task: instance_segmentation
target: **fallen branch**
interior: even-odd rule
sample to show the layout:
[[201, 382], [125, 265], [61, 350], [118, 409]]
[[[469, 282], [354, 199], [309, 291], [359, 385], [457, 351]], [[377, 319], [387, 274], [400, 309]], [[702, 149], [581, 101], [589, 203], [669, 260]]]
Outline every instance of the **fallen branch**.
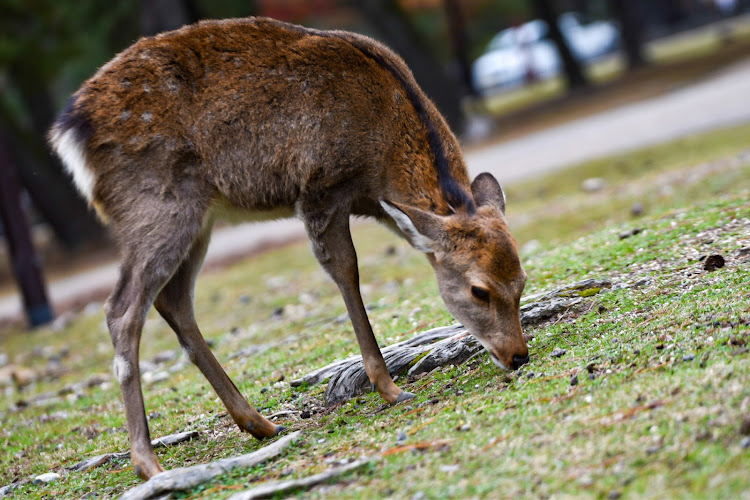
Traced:
[[231, 500], [248, 500], [260, 498], [267, 498], [282, 493], [287, 493], [296, 490], [302, 489], [306, 490], [368, 464], [372, 459], [366, 458], [345, 465], [340, 467], [330, 469], [324, 472], [303, 479], [269, 482], [246, 491], [237, 493], [228, 498]]
[[254, 452], [239, 456], [222, 459], [211, 463], [173, 469], [164, 472], [153, 477], [144, 483], [127, 491], [122, 496], [120, 500], [152, 498], [163, 495], [170, 492], [187, 490], [195, 487], [235, 468], [246, 468], [254, 466], [277, 456], [300, 436], [300, 432], [296, 431]]
[[[87, 459], [72, 466], [66, 469], [78, 472], [87, 471], [91, 469], [105, 464], [114, 459], [126, 459], [130, 457], [130, 452], [114, 452], [100, 455]], [[163, 446], [171, 446], [192, 439], [200, 434], [196, 431], [187, 431], [166, 436], [152, 440], [152, 447], [157, 448]]]
[[[464, 363], [483, 349], [480, 343], [474, 339], [462, 325], [434, 328], [421, 333], [407, 340], [381, 349], [391, 377], [407, 373], [410, 377], [429, 372], [438, 367], [451, 364], [456, 365]], [[354, 356], [347, 359], [334, 362], [291, 382], [291, 386], [314, 385], [328, 380], [325, 396], [327, 405], [344, 401], [370, 390], [370, 382], [363, 365], [361, 356]], [[606, 288], [611, 287], [611, 281], [588, 279], [547, 293], [539, 294], [526, 298], [527, 303], [520, 307], [521, 322], [524, 327], [532, 326], [559, 315]]]

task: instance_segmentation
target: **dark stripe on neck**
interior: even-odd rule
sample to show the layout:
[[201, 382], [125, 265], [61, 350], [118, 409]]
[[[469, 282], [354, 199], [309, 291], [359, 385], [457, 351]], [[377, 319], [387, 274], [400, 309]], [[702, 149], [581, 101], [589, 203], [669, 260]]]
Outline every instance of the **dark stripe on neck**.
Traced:
[[472, 216], [475, 212], [475, 205], [473, 199], [453, 178], [450, 171], [450, 164], [440, 136], [417, 89], [411, 84], [406, 76], [396, 67], [379, 54], [371, 50], [370, 47], [358, 40], [347, 37], [342, 33], [332, 32], [288, 25], [309, 34], [325, 37], [336, 37], [347, 42], [365, 56], [374, 61], [389, 72], [402, 86], [420, 119], [427, 129], [427, 136], [431, 152], [433, 153], [436, 172], [440, 189], [449, 205], [455, 210], [465, 208]]

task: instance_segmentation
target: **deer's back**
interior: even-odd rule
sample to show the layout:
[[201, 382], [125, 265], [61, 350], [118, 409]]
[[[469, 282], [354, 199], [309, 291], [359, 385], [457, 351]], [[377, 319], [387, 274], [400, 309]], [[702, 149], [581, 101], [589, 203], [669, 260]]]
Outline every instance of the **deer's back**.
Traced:
[[[86, 164], [96, 179], [93, 200], [105, 207], [116, 202], [108, 179], [138, 184], [141, 189], [162, 189], [184, 179], [203, 184], [234, 204], [249, 210], [293, 205], [301, 191], [344, 182], [347, 178], [376, 179], [378, 172], [367, 172], [387, 162], [400, 127], [419, 129], [420, 123], [398, 126], [392, 122], [414, 114], [402, 91], [394, 88], [394, 77], [340, 36], [315, 36], [312, 31], [268, 20], [246, 19], [202, 23], [137, 42], [100, 69], [75, 95], [58, 125], [67, 120], [76, 126], [85, 145]], [[362, 188], [378, 189], [379, 180], [362, 183]]]

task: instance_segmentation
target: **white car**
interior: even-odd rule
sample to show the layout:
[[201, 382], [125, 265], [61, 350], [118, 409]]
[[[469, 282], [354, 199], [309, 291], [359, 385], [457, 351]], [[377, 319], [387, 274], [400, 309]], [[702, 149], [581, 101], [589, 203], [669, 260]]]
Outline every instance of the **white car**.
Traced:
[[[521, 85], [529, 78], [544, 80], [559, 74], [561, 62], [556, 46], [548, 37], [548, 27], [545, 21], [536, 19], [517, 27], [505, 29], [494, 36], [488, 45], [486, 52], [473, 63], [473, 76], [476, 89], [484, 94]], [[611, 22], [603, 21], [582, 24], [578, 14], [570, 12], [559, 16], [558, 24], [572, 51], [579, 61], [587, 62], [597, 59], [618, 47], [620, 37], [618, 28]]]

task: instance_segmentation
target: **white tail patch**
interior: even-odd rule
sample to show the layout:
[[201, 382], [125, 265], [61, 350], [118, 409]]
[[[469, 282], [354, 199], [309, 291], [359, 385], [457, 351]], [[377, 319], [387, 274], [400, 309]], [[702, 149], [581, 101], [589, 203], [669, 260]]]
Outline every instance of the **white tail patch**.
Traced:
[[75, 129], [71, 128], [60, 134], [59, 129], [54, 130], [52, 136], [52, 143], [55, 150], [61, 159], [67, 171], [72, 177], [75, 184], [80, 193], [84, 196], [90, 204], [93, 199], [93, 192], [96, 179], [94, 174], [87, 164], [84, 146], [78, 139]]
[[399, 210], [385, 201], [381, 201], [380, 204], [386, 212], [395, 222], [413, 246], [418, 250], [425, 253], [434, 253], [434, 244], [433, 240], [422, 234], [418, 231], [409, 217], [403, 212]]

